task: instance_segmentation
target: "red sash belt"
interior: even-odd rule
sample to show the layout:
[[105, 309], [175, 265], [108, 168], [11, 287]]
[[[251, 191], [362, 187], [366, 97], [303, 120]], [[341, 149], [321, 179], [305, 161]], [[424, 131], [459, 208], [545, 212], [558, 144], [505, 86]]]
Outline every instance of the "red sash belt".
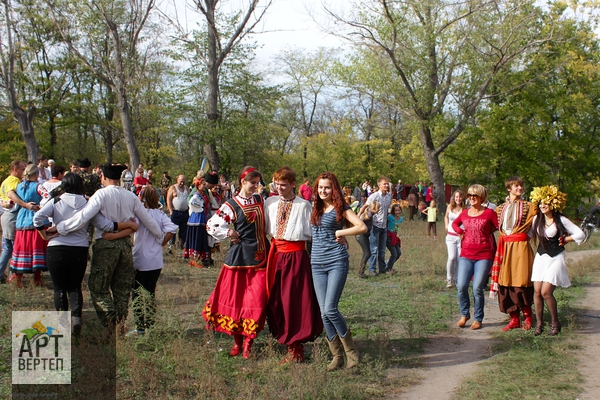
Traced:
[[274, 281], [274, 278], [277, 267], [276, 264], [276, 259], [277, 253], [289, 253], [293, 252], [306, 250], [306, 241], [292, 241], [280, 240], [272, 238], [271, 245], [267, 261], [267, 270], [266, 274], [267, 282], [267, 296], [271, 295], [270, 294], [270, 290]]
[[502, 265], [505, 249], [504, 243], [515, 242], [525, 242], [529, 240], [529, 236], [525, 233], [516, 233], [518, 234], [504, 235], [500, 235], [491, 271], [492, 284], [490, 288], [490, 297], [493, 293], [498, 291], [498, 279], [501, 265]]

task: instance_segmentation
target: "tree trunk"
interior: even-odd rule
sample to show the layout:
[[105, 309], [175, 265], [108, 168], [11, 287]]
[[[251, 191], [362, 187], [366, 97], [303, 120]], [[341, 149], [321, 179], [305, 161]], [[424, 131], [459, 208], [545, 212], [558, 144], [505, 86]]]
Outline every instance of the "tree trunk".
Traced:
[[439, 155], [434, 150], [431, 138], [431, 133], [426, 121], [421, 121], [420, 137], [424, 153], [426, 164], [431, 182], [433, 182], [437, 192], [436, 200], [437, 206], [441, 213], [445, 214], [446, 209], [445, 192], [445, 185], [442, 170], [439, 161]]
[[118, 99], [121, 118], [124, 139], [129, 155], [129, 163], [130, 170], [134, 171], [140, 163], [140, 154], [135, 141], [133, 125], [127, 96], [124, 89], [117, 89], [116, 94]]
[[33, 121], [36, 111], [36, 107], [31, 107], [27, 112], [17, 105], [15, 100], [13, 103], [13, 112], [18, 123], [26, 148], [28, 161], [30, 161], [37, 165], [39, 153], [39, 147], [34, 134]]
[[208, 92], [207, 115], [208, 127], [204, 137], [205, 141], [204, 152], [209, 162], [212, 169], [218, 171], [220, 167], [220, 157], [216, 146], [215, 137], [215, 130], [219, 116], [218, 109], [219, 81], [219, 70], [220, 64], [217, 58], [217, 41], [215, 29], [215, 11], [216, 1], [206, 1], [206, 13], [208, 32], [207, 31], [208, 49]]

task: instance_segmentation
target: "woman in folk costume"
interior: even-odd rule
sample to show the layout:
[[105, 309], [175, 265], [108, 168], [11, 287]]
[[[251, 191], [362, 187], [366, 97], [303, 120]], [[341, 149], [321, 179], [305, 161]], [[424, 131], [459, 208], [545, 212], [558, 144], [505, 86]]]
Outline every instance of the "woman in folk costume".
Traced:
[[543, 311], [545, 302], [551, 317], [549, 336], [554, 336], [560, 332], [561, 326], [558, 316], [557, 303], [553, 293], [557, 286], [569, 287], [571, 283], [568, 276], [564, 252], [566, 244], [570, 242], [581, 244], [585, 238], [584, 232], [560, 212], [566, 206], [566, 194], [559, 191], [557, 186], [535, 187], [530, 196], [532, 203], [538, 206], [538, 213], [534, 218], [530, 232], [537, 238], [539, 242], [532, 269], [531, 279], [534, 285], [534, 298], [536, 317], [536, 327], [533, 335], [538, 336], [543, 332]]
[[522, 199], [523, 189], [523, 180], [518, 177], [510, 177], [505, 183], [508, 195], [505, 203], [497, 207], [498, 223], [500, 232], [500, 236], [492, 268], [492, 284], [489, 296], [493, 298], [498, 294], [499, 311], [510, 314], [510, 321], [502, 330], [506, 331], [521, 327], [520, 313], [523, 312], [524, 318], [523, 329], [528, 330], [532, 327], [533, 284], [531, 280], [531, 276], [534, 254], [530, 244], [529, 230], [534, 217], [537, 211], [535, 205]]
[[209, 217], [210, 207], [209, 197], [206, 193], [206, 182], [204, 178], [199, 178], [196, 183], [197, 191], [193, 194], [189, 200], [189, 211], [188, 228], [184, 250], [184, 258], [190, 258], [190, 265], [201, 268], [209, 266], [210, 254], [210, 247], [206, 227], [206, 223]]
[[[23, 176], [24, 180], [17, 186], [16, 193], [24, 202], [28, 204], [28, 208], [22, 207], [18, 211], [16, 223], [16, 231], [13, 250], [10, 265], [11, 270], [16, 278], [17, 286], [22, 287], [21, 281], [23, 273], [34, 273], [34, 284], [37, 286], [42, 286], [41, 271], [47, 271], [46, 254], [47, 242], [38, 234], [33, 222], [33, 215], [40, 209], [39, 205], [42, 197], [38, 191], [38, 170], [35, 164], [29, 164], [26, 168]], [[43, 224], [50, 224], [47, 220]]]
[[262, 197], [256, 192], [262, 176], [254, 167], [244, 167], [239, 175], [240, 190], [238, 194], [226, 201], [207, 223], [207, 231], [217, 241], [231, 238], [231, 245], [213, 291], [203, 310], [202, 315], [207, 322], [207, 328], [211, 327], [216, 330], [234, 336], [234, 343], [229, 356], [238, 356], [241, 350], [245, 359], [250, 357], [252, 341], [264, 327], [267, 300], [266, 283], [266, 263], [269, 246], [265, 231], [265, 218]]

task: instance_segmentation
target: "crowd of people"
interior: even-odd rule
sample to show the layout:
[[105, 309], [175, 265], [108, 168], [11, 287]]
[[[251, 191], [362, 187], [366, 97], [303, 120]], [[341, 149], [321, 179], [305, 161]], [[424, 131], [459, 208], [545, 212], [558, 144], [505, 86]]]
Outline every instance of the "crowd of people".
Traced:
[[[42, 285], [41, 272], [49, 270], [54, 290], [55, 309], [72, 311], [73, 334], [81, 332], [82, 282], [87, 267], [89, 246], [93, 245], [89, 282], [91, 299], [99, 318], [111, 333], [124, 324], [133, 297], [134, 334], [145, 334], [154, 324], [155, 290], [163, 265], [163, 247], [168, 245], [167, 254], [180, 254], [193, 268], [213, 267], [212, 251], [229, 238], [230, 245], [214, 289], [201, 310], [207, 327], [234, 337], [230, 355], [251, 358], [253, 341], [268, 322], [271, 335], [289, 350], [283, 362], [304, 361], [304, 343], [315, 340], [324, 330], [333, 359], [326, 369], [354, 368], [360, 360], [349, 328], [338, 306], [350, 269], [347, 237], [355, 236], [362, 250], [358, 273], [361, 278], [393, 273], [401, 254], [402, 203], [409, 208], [408, 222], [422, 214], [427, 222], [427, 237], [437, 239], [436, 187], [418, 182], [409, 188], [400, 181], [394, 186], [382, 175], [374, 189], [369, 181], [344, 189], [333, 172], [325, 172], [316, 177], [313, 186], [307, 177], [297, 189], [296, 172], [287, 166], [276, 170], [267, 186], [260, 172], [251, 166], [243, 167], [234, 183], [215, 171], [199, 171], [188, 188], [185, 175], [178, 175], [175, 181], [164, 171], [159, 186], [154, 186], [154, 174], [140, 163], [133, 173], [127, 165], [98, 164], [92, 173], [89, 159], [73, 161], [67, 170], [42, 156], [37, 165], [15, 160], [1, 186], [3, 244], [0, 259], [0, 279], [23, 287], [23, 274], [32, 273], [34, 285]], [[511, 318], [504, 330], [533, 328], [533, 306], [536, 318], [534, 336], [544, 331], [543, 314], [545, 302], [551, 317], [548, 335], [557, 335], [561, 329], [553, 292], [557, 286], [570, 286], [564, 256], [565, 244], [583, 241], [583, 232], [561, 213], [567, 197], [554, 186], [534, 188], [528, 202], [523, 199], [523, 181], [516, 176], [506, 180], [507, 201], [498, 207], [488, 202], [488, 189], [479, 183], [453, 193], [444, 217], [448, 253], [446, 287], [457, 289], [461, 316], [457, 326], [464, 327], [471, 318], [469, 287], [472, 281], [474, 312], [470, 330], [482, 329], [484, 317], [484, 292], [491, 277], [490, 296], [497, 296], [500, 310]], [[136, 300], [143, 292], [149, 294], [149, 304], [137, 307]], [[537, 252], [532, 251], [532, 239], [537, 243]], [[10, 276], [4, 273], [10, 259]]]

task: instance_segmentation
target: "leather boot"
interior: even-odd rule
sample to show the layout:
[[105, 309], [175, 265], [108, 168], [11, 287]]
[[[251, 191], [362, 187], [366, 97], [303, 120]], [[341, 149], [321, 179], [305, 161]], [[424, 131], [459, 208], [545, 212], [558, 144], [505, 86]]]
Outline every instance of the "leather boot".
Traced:
[[245, 359], [249, 359], [251, 355], [251, 347], [253, 343], [253, 339], [249, 337], [245, 337], [243, 345], [243, 358]]
[[241, 350], [243, 342], [243, 336], [239, 334], [234, 334], [234, 344], [231, 349], [229, 355], [232, 357], [238, 356]]
[[43, 287], [43, 282], [41, 276], [41, 271], [37, 270], [35, 271], [34, 272], [34, 285], [39, 287]]
[[522, 327], [521, 326], [520, 317], [520, 315], [519, 311], [515, 311], [510, 313], [510, 320], [507, 326], [506, 326], [501, 330], [506, 331], [513, 329]]
[[346, 360], [347, 358], [346, 367], [348, 369], [353, 368], [357, 366], [359, 362], [359, 354], [354, 345], [353, 339], [350, 330], [348, 330], [344, 338], [340, 337], [344, 350], [346, 354]]
[[524, 306], [522, 309], [524, 317], [523, 328], [525, 330], [530, 330], [533, 324], [532, 321], [532, 310], [530, 306]]
[[344, 363], [343, 355], [344, 351], [339, 335], [336, 335], [332, 341], [327, 340], [329, 347], [330, 351], [333, 356], [333, 360], [329, 363], [327, 367], [327, 371], [332, 371], [342, 367]]

